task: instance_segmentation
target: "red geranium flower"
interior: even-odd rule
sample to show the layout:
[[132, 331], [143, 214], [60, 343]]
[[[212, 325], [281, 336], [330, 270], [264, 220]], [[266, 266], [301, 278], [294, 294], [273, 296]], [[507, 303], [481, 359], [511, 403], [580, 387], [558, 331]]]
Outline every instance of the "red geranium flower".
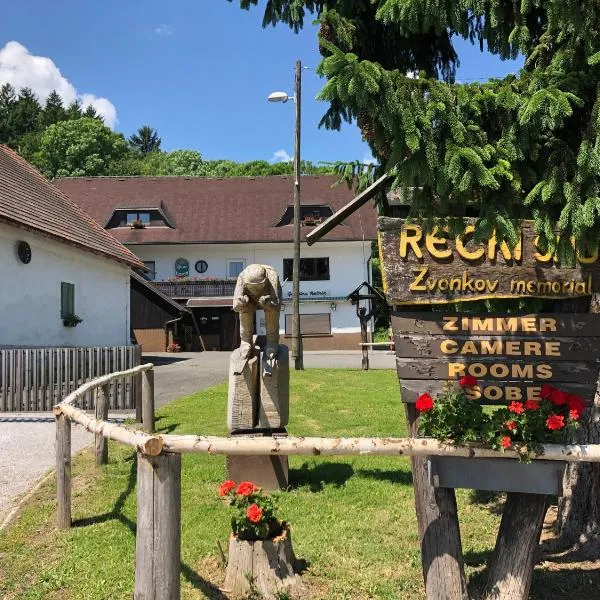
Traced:
[[551, 402], [557, 406], [561, 406], [567, 404], [569, 394], [561, 390], [554, 388], [550, 398]]
[[256, 523], [260, 522], [263, 515], [263, 511], [257, 504], [253, 503], [248, 508], [246, 512], [246, 516], [251, 522]]
[[512, 445], [512, 441], [510, 437], [511, 436], [503, 436], [501, 439], [501, 444], [503, 448], [508, 448]]
[[576, 421], [579, 420], [581, 413], [575, 409], [571, 409], [569, 412], [569, 416], [572, 420]]
[[228, 494], [235, 486], [235, 482], [232, 480], [226, 480], [219, 486], [218, 491], [218, 492], [220, 496], [224, 496]]
[[525, 405], [525, 409], [528, 410], [535, 410], [539, 409], [540, 405], [538, 401], [534, 399], [530, 399], [526, 401]]
[[419, 396], [416, 402], [416, 407], [419, 412], [427, 412], [433, 409], [434, 403], [433, 399], [428, 393], [424, 393]]
[[507, 421], [505, 424], [506, 428], [511, 431], [513, 432], [516, 431], [517, 427], [517, 425], [516, 421], [512, 420], [513, 421]]
[[570, 411], [576, 411], [579, 415], [585, 410], [586, 406], [584, 400], [579, 396], [570, 394], [567, 399], [567, 404]]
[[522, 402], [518, 402], [514, 401], [509, 405], [508, 410], [511, 412], [518, 415], [522, 414], [525, 410], [525, 409]]
[[540, 398], [545, 399], [550, 399], [555, 388], [547, 384], [544, 384], [541, 389], [540, 394]]
[[244, 481], [239, 484], [237, 488], [236, 493], [243, 496], [247, 496], [258, 490], [259, 488], [249, 481]]
[[468, 375], [460, 378], [459, 383], [461, 387], [475, 387], [477, 384], [477, 379], [473, 376]]
[[564, 421], [564, 416], [552, 414], [547, 418], [546, 423], [546, 427], [550, 430], [560, 430], [565, 426]]

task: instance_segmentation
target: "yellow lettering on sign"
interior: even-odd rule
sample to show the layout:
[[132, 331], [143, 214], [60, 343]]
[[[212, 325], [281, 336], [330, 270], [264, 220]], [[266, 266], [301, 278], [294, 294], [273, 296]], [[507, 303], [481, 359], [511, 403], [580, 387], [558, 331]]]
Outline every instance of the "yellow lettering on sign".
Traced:
[[490, 368], [490, 373], [493, 377], [500, 378], [507, 377], [510, 371], [509, 367], [504, 364], [493, 364]]
[[422, 258], [423, 255], [418, 243], [422, 239], [423, 233], [421, 227], [414, 225], [404, 225], [401, 231], [400, 238], [400, 246], [399, 250], [401, 258], [406, 258], [408, 253], [408, 247], [410, 247], [417, 258]]
[[520, 355], [520, 346], [519, 342], [515, 341], [507, 341], [505, 344], [505, 353], [510, 356], [515, 355]]
[[458, 317], [448, 316], [443, 316], [443, 331], [459, 331], [458, 323], [459, 319]]
[[466, 260], [471, 261], [477, 260], [484, 256], [485, 252], [484, 248], [482, 247], [474, 251], [467, 249], [464, 244], [469, 242], [464, 241], [471, 237], [475, 230], [475, 227], [472, 225], [468, 225], [465, 229], [463, 236], [457, 237], [455, 243], [457, 251], [460, 256]]
[[524, 355], [530, 356], [534, 354], [541, 357], [542, 353], [541, 344], [538, 342], [532, 342], [528, 341], [523, 343], [524, 351]]
[[513, 386], [505, 386], [505, 397], [507, 401], [517, 401], [522, 400], [523, 396], [520, 388]]
[[486, 318], [480, 319], [482, 318], [472, 318], [472, 331], [493, 331], [494, 327], [493, 319]]
[[551, 318], [541, 317], [539, 321], [539, 330], [542, 332], [548, 331], [557, 332], [556, 319]]
[[534, 254], [534, 258], [537, 262], [546, 263], [551, 261], [553, 257], [552, 251], [545, 254], [539, 254], [539, 236], [536, 236], [533, 243], [537, 251]]
[[501, 354], [502, 352], [502, 341], [495, 341], [481, 340], [481, 354], [490, 354], [488, 355]]
[[438, 232], [437, 228], [432, 234], [428, 234], [425, 239], [426, 248], [433, 257], [439, 259], [445, 259], [452, 256], [452, 249], [448, 248], [447, 243], [447, 239], [444, 237], [437, 237]]
[[536, 366], [536, 374], [539, 379], [550, 379], [552, 376], [552, 366], [550, 365], [545, 364], [541, 364]]
[[514, 318], [497, 318], [497, 328], [501, 331], [508, 331], [513, 332], [518, 331], [518, 319], [513, 317]]
[[440, 347], [441, 352], [445, 354], [455, 354], [458, 350], [458, 344], [456, 340], [446, 339], [441, 342]]
[[559, 357], [561, 356], [560, 347], [560, 342], [556, 341], [552, 341], [550, 342], [546, 342], [545, 347], [545, 355], [550, 356], [554, 356]]
[[410, 285], [409, 288], [410, 291], [427, 291], [426, 284], [422, 283], [428, 273], [429, 269], [428, 267], [424, 267], [412, 270], [415, 275], [416, 273], [416, 277]]
[[509, 261], [513, 259], [517, 261], [520, 261], [522, 257], [522, 232], [518, 243], [515, 247], [512, 253], [505, 240], [499, 246], [495, 232], [488, 242], [488, 258], [492, 261], [496, 261], [498, 246], [505, 261]]
[[476, 354], [478, 353], [476, 345], [474, 341], [469, 341], [465, 342], [461, 350], [461, 354]]
[[463, 363], [448, 363], [448, 374], [449, 378], [453, 378], [459, 376], [463, 376], [465, 373], [466, 365]]
[[512, 364], [512, 373], [513, 377], [528, 379], [533, 379], [533, 365], [530, 364], [528, 365]]
[[537, 331], [536, 326], [536, 319], [533, 317], [524, 317], [521, 319], [522, 329], [523, 331], [528, 332], [535, 332]]

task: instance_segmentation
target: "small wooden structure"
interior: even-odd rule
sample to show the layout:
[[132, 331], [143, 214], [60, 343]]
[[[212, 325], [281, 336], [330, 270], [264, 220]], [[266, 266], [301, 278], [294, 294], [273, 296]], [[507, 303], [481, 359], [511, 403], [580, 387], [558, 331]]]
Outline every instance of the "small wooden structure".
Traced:
[[368, 322], [374, 317], [374, 305], [377, 301], [385, 305], [385, 299], [379, 291], [365, 281], [352, 292], [348, 295], [348, 299], [355, 305], [361, 328], [362, 370], [369, 370], [369, 344], [367, 340], [367, 332]]

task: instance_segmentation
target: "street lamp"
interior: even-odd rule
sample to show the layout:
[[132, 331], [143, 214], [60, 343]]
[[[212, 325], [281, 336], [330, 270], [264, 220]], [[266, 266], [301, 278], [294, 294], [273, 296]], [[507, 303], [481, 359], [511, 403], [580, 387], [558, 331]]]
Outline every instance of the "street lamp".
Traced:
[[268, 101], [285, 103], [290, 99], [294, 100], [295, 106], [295, 132], [294, 155], [294, 240], [293, 244], [294, 250], [293, 256], [292, 289], [292, 356], [294, 360], [296, 370], [303, 370], [303, 354], [299, 307], [300, 291], [299, 280], [300, 258], [301, 219], [300, 210], [300, 140], [301, 118], [301, 76], [302, 68], [301, 61], [297, 59], [295, 70], [295, 96], [290, 98], [286, 92], [273, 92], [268, 97]]

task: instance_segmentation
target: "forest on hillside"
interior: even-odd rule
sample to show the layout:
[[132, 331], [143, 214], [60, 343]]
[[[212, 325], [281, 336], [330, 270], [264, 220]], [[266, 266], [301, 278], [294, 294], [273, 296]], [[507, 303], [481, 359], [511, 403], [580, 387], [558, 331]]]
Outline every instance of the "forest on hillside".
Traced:
[[[127, 138], [121, 133], [114, 132], [104, 124], [102, 117], [91, 105], [84, 107], [77, 101], [66, 106], [58, 93], [53, 90], [42, 104], [31, 89], [26, 87], [17, 91], [10, 83], [0, 85], [0, 144], [5, 144], [17, 151], [49, 178], [76, 176], [191, 176], [224, 177], [286, 175], [294, 173], [292, 161], [271, 163], [265, 160], [255, 160], [241, 163], [229, 160], [204, 160], [198, 150], [183, 149], [166, 152], [161, 149], [162, 141], [157, 131], [145, 124]], [[303, 161], [301, 167], [303, 174], [326, 174], [335, 172], [335, 165], [315, 165], [309, 161]]]

